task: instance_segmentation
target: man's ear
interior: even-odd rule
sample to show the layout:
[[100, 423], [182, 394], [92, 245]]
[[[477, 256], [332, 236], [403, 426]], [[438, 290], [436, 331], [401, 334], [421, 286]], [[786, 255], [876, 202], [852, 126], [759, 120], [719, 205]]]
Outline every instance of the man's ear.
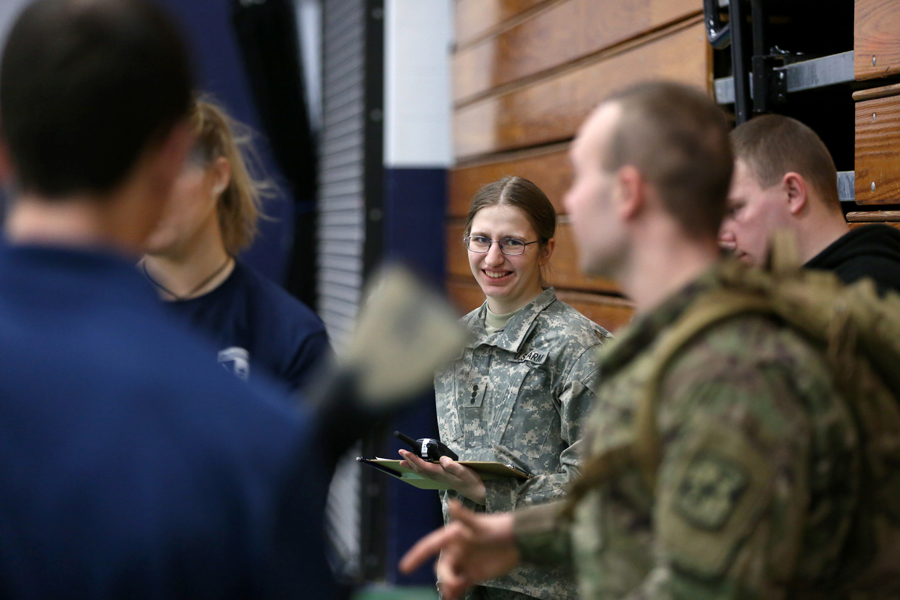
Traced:
[[646, 199], [646, 185], [639, 171], [634, 166], [626, 165], [618, 169], [616, 176], [619, 194], [617, 200], [617, 209], [622, 220], [629, 220], [637, 216], [643, 209]]
[[797, 216], [808, 206], [808, 189], [804, 178], [799, 174], [795, 172], [787, 172], [782, 179], [782, 187], [787, 195], [788, 209], [792, 216]]

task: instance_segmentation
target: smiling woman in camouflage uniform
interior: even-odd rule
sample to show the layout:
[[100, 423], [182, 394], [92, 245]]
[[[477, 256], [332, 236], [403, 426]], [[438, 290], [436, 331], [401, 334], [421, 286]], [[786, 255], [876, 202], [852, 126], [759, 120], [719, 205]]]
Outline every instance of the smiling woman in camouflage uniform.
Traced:
[[[419, 473], [448, 483], [452, 489], [444, 494], [444, 506], [449, 498], [459, 498], [476, 510], [494, 512], [562, 499], [569, 480], [577, 473], [582, 417], [591, 405], [597, 374], [595, 353], [609, 333], [557, 298], [552, 288], [545, 289], [541, 271], [553, 254], [556, 213], [541, 189], [522, 177], [507, 177], [483, 187], [475, 196], [469, 212], [464, 240], [472, 272], [486, 297], [486, 303], [462, 319], [472, 338], [458, 360], [435, 376], [437, 410], [441, 439], [464, 460], [495, 460], [512, 464], [534, 475], [526, 481], [510, 479], [483, 481], [477, 473], [445, 457], [440, 464], [428, 464], [407, 451], [400, 451], [407, 464]], [[576, 598], [575, 581], [567, 570], [525, 567], [476, 588], [467, 596], [472, 599], [539, 598], [549, 600]]]

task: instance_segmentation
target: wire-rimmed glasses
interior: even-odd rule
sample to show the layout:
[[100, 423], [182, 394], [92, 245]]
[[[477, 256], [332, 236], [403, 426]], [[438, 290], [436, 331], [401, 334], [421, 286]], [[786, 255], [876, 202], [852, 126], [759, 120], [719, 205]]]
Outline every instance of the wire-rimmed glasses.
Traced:
[[476, 236], [466, 235], [463, 239], [468, 249], [473, 252], [480, 253], [487, 253], [494, 242], [499, 245], [501, 253], [508, 255], [519, 255], [523, 254], [527, 246], [538, 242], [539, 241], [526, 242], [520, 239], [507, 237], [499, 240], [493, 240], [484, 236]]

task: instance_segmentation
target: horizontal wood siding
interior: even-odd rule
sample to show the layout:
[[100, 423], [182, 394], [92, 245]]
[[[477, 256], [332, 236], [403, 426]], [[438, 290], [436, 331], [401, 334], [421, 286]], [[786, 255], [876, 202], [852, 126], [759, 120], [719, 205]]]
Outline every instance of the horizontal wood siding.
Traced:
[[[641, 36], [660, 28], [702, 13], [702, 0], [564, 0], [554, 4], [533, 17], [458, 52], [453, 62], [454, 102], [463, 103], [492, 89], [547, 71], [561, 67], [615, 45]], [[577, 25], [591, 23], [590, 27]]]
[[451, 172], [449, 180], [448, 207], [448, 216], [463, 217], [467, 216], [472, 197], [481, 187], [507, 175], [518, 175], [526, 177], [540, 187], [560, 214], [564, 212], [563, 197], [572, 180], [571, 167], [568, 156], [569, 143], [565, 143], [547, 148], [493, 156], [489, 160], [459, 167]]
[[705, 88], [709, 86], [707, 67], [707, 44], [702, 20], [695, 19], [651, 41], [557, 74], [527, 86], [484, 99], [456, 110], [454, 114], [454, 141], [456, 157], [461, 158], [561, 141], [572, 137], [581, 123], [596, 105], [611, 94], [639, 81], [655, 78], [666, 78]]
[[900, 96], [890, 96], [856, 103], [855, 188], [856, 202], [863, 205], [880, 204], [900, 204]]
[[889, 76], [900, 73], [900, 3], [896, 0], [855, 0], [854, 38], [854, 69], [856, 79], [863, 80]]
[[464, 47], [482, 38], [513, 20], [543, 5], [551, 4], [554, 0], [457, 0], [455, 25], [456, 40], [458, 47]]
[[454, 150], [458, 165], [450, 171], [446, 231], [446, 283], [449, 294], [463, 312], [483, 304], [484, 298], [471, 273], [462, 236], [471, 199], [479, 188], [506, 175], [518, 175], [532, 180], [547, 194], [560, 216], [547, 278], [560, 298], [611, 331], [620, 327], [630, 320], [633, 306], [612, 281], [581, 274], [575, 242], [563, 200], [573, 178], [568, 154], [571, 140], [590, 111], [611, 94], [637, 82], [653, 79], [671, 79], [711, 91], [710, 51], [705, 36], [700, 0], [460, 0], [456, 4], [457, 44], [454, 56]]

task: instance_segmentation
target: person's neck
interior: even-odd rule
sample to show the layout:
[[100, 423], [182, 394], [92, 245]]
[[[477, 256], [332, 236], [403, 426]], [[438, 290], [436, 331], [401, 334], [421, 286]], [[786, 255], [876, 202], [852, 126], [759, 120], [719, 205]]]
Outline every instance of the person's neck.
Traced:
[[798, 223], [797, 234], [800, 257], [800, 261], [804, 264], [816, 256], [842, 236], [850, 231], [842, 213], [838, 211], [828, 211], [822, 206], [820, 214], [813, 213]]
[[37, 195], [23, 195], [16, 199], [7, 217], [4, 227], [7, 239], [14, 244], [32, 244], [87, 248], [100, 248], [109, 249], [121, 254], [136, 256], [145, 233], [137, 230], [121, 213], [114, 199], [85, 194], [61, 198], [48, 199]]
[[205, 295], [220, 286], [228, 277], [234, 269], [234, 261], [225, 249], [220, 237], [212, 243], [196, 243], [180, 251], [162, 254], [148, 254], [144, 256], [142, 267], [149, 278], [155, 283], [161, 298], [165, 300], [182, 300]]
[[633, 252], [615, 275], [624, 293], [635, 302], [637, 314], [644, 314], [652, 310], [707, 270], [718, 261], [718, 246], [715, 238], [703, 239], [691, 239], [684, 236], [677, 226], [663, 224], [648, 231], [646, 235], [634, 240]]
[[524, 294], [515, 299], [498, 298], [488, 297], [487, 300], [488, 308], [496, 315], [504, 315], [515, 312], [525, 306], [532, 301], [544, 291], [539, 286], [536, 290], [532, 289], [530, 293]]

